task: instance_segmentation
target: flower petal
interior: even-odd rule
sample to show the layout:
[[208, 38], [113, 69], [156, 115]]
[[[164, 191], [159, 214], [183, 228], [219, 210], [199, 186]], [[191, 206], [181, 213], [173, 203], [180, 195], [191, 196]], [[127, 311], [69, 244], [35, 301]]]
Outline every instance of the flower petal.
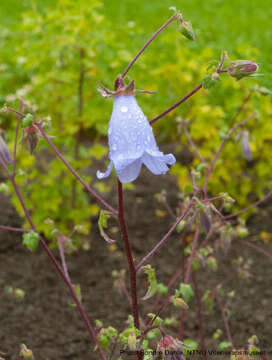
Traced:
[[113, 164], [112, 160], [109, 165], [107, 170], [104, 173], [98, 170], [96, 174], [96, 175], [98, 179], [102, 179], [108, 177], [110, 174], [112, 170]]
[[163, 155], [163, 153], [159, 152], [153, 152], [152, 156], [147, 150], [143, 155], [142, 160], [145, 165], [153, 174], [157, 175], [166, 173], [168, 170], [168, 166], [165, 164], [173, 165], [176, 161], [175, 157], [171, 154]]
[[121, 183], [128, 183], [134, 181], [139, 175], [141, 168], [142, 162], [140, 157], [139, 159], [137, 159], [130, 164], [118, 170], [116, 167], [116, 169], [117, 175]]

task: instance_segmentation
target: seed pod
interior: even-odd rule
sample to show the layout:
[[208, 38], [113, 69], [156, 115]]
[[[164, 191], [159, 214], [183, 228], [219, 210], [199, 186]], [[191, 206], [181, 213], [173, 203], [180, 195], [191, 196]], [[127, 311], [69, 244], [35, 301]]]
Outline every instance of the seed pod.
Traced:
[[258, 65], [255, 63], [251, 61], [247, 60], [235, 60], [237, 61], [233, 61], [229, 67], [228, 70], [229, 75], [239, 80], [244, 77], [250, 76], [254, 74], [258, 69]]

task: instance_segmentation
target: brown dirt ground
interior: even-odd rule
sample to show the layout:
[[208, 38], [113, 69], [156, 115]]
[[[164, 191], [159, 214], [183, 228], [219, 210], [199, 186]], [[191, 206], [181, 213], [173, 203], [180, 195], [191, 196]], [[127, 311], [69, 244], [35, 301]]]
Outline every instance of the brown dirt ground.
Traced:
[[[0, 355], [6, 360], [18, 360], [19, 344], [24, 343], [33, 350], [36, 359], [43, 360], [86, 359], [98, 359], [97, 355], [76, 309], [68, 306], [69, 296], [67, 289], [55, 271], [45, 253], [40, 249], [33, 253], [29, 252], [22, 244], [21, 235], [0, 231]], [[218, 252], [219, 269], [215, 275], [206, 269], [198, 271], [199, 286], [202, 295], [205, 288], [211, 289], [235, 270], [230, 259], [240, 256], [250, 257], [253, 263], [251, 271], [252, 277], [247, 281], [236, 278], [226, 288], [237, 292], [230, 307], [232, 314], [230, 318], [231, 331], [236, 349], [245, 346], [248, 338], [255, 333], [259, 336], [261, 349], [272, 351], [271, 337], [272, 333], [272, 310], [271, 262], [261, 254], [235, 240], [228, 255]], [[113, 269], [119, 270], [127, 267], [119, 232], [112, 235], [117, 239], [118, 249], [114, 252], [109, 252], [109, 247], [101, 237], [97, 228], [97, 219], [92, 219], [91, 249], [87, 251], [81, 250], [69, 256], [68, 263], [73, 282], [81, 284], [83, 295], [83, 303], [91, 323], [96, 319], [102, 320], [105, 326], [112, 325], [121, 330], [130, 310], [126, 297], [115, 290], [111, 274]], [[125, 196], [125, 205], [128, 211], [128, 228], [136, 263], [151, 249], [172, 224], [172, 219], [168, 215], [162, 218], [155, 216], [155, 209], [163, 209], [153, 196], [164, 188], [167, 192], [170, 205], [174, 208], [177, 204], [177, 195], [178, 191], [175, 180], [172, 176], [156, 177], [144, 170], [136, 182], [134, 191], [127, 190]], [[150, 262], [157, 270], [157, 277], [160, 282], [168, 282], [179, 263], [181, 243], [180, 235], [176, 233], [169, 238], [168, 242]], [[263, 231], [271, 232], [272, 202], [266, 202], [258, 213], [249, 220], [250, 235], [248, 241]], [[216, 344], [211, 338], [217, 328], [224, 329], [219, 308], [215, 307], [213, 312], [204, 311], [204, 326], [208, 349], [216, 349]], [[18, 226], [22, 223], [6, 197], [0, 196], [0, 224]], [[184, 325], [185, 338], [198, 339], [198, 323], [195, 310], [195, 304], [193, 300], [191, 306], [186, 313]], [[26, 293], [25, 298], [20, 301], [5, 293], [4, 288], [8, 285], [23, 289]], [[150, 299], [145, 302], [141, 301], [140, 310], [142, 314], [147, 311], [154, 300]], [[178, 310], [170, 305], [162, 315], [178, 315]], [[143, 275], [139, 278], [140, 294], [143, 296], [146, 283]], [[256, 243], [272, 253], [272, 244], [265, 245], [258, 239]], [[116, 205], [116, 195], [107, 194], [109, 201]], [[171, 327], [168, 332], [174, 336], [177, 328]]]

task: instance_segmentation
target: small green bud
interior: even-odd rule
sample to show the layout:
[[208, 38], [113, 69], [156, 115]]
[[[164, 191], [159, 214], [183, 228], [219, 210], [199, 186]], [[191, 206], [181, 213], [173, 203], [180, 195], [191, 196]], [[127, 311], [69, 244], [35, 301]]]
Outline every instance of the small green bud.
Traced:
[[37, 250], [36, 249], [39, 243], [39, 234], [33, 231], [26, 233], [23, 235], [23, 244], [31, 251]]
[[136, 350], [137, 342], [136, 336], [134, 332], [130, 332], [130, 333], [128, 337], [128, 346], [130, 350], [134, 351]]
[[180, 27], [180, 32], [188, 39], [192, 41], [196, 40], [195, 39], [195, 37], [194, 30], [193, 30], [191, 22], [186, 21], [182, 21]]
[[22, 124], [23, 128], [30, 126], [34, 125], [33, 124], [33, 115], [31, 114], [27, 114], [22, 120]]
[[217, 267], [217, 262], [215, 258], [211, 256], [210, 255], [207, 259], [207, 264], [209, 268], [213, 271], [216, 271], [218, 266]]
[[34, 356], [31, 350], [27, 348], [28, 347], [24, 344], [22, 344], [21, 347], [20, 351], [20, 355], [23, 359], [34, 360]]

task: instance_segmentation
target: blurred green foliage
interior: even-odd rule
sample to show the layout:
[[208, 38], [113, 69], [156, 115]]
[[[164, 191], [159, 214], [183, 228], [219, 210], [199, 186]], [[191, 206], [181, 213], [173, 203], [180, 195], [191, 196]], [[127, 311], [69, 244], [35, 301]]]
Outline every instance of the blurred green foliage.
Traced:
[[[182, 145], [189, 144], [182, 131], [176, 130], [183, 119], [189, 119], [189, 130], [202, 155], [207, 161], [211, 160], [220, 142], [219, 132], [225, 132], [238, 108], [254, 84], [269, 86], [271, 82], [271, 41], [270, 20], [272, 11], [265, 0], [259, 1], [259, 7], [252, 1], [238, 0], [234, 3], [218, 0], [201, 1], [197, 0], [171, 2], [167, 0], [161, 3], [154, 0], [144, 3], [133, 0], [114, 2], [107, 0], [82, 1], [78, 2], [70, 0], [20, 2], [14, 1], [0, 3], [0, 13], [1, 27], [0, 41], [2, 50], [0, 65], [0, 101], [17, 107], [20, 95], [28, 105], [28, 111], [40, 116], [52, 117], [52, 128], [50, 134], [55, 135], [54, 142], [74, 168], [80, 172], [86, 182], [94, 181], [85, 170], [91, 163], [91, 158], [100, 158], [107, 153], [107, 148], [99, 144], [106, 134], [113, 101], [102, 99], [96, 90], [98, 79], [109, 88], [113, 88], [113, 82], [148, 38], [173, 13], [167, 8], [174, 5], [182, 10], [185, 20], [191, 20], [196, 31], [197, 42], [189, 42], [180, 35], [174, 22], [152, 44], [130, 72], [128, 76], [135, 80], [137, 88], [158, 91], [153, 95], [139, 95], [138, 100], [148, 118], [154, 117], [178, 100], [199, 83], [205, 75], [210, 60], [219, 60], [221, 50], [227, 50], [233, 60], [238, 58], [254, 60], [262, 63], [261, 71], [266, 75], [262, 78], [242, 80], [238, 82], [223, 73], [221, 82], [212, 90], [203, 90], [153, 127], [159, 141], [171, 141]], [[20, 148], [18, 181], [22, 185], [26, 201], [41, 229], [48, 235], [50, 230], [44, 221], [47, 217], [53, 219], [60, 230], [67, 233], [75, 225], [82, 225], [82, 233], [88, 234], [90, 227], [89, 217], [98, 213], [98, 205], [89, 205], [89, 198], [61, 163], [49, 154], [46, 143], [41, 141], [38, 148], [40, 155], [30, 156], [24, 148]], [[237, 208], [248, 203], [251, 194], [261, 195], [270, 184], [272, 127], [271, 122], [272, 107], [270, 97], [262, 97], [255, 91], [241, 115], [240, 120], [256, 109], [260, 112], [258, 119], [252, 119], [245, 127], [250, 131], [253, 160], [249, 166], [242, 154], [240, 144], [232, 140], [227, 144], [210, 183], [209, 191], [216, 195], [224, 190], [237, 200]], [[189, 167], [178, 163], [171, 170], [177, 176], [181, 191], [190, 182]], [[14, 117], [0, 116], [3, 127], [16, 126]], [[12, 134], [8, 132], [7, 139], [11, 145]], [[21, 210], [17, 200], [13, 198], [16, 208]], [[197, 167], [199, 160], [195, 159], [192, 165]]]

